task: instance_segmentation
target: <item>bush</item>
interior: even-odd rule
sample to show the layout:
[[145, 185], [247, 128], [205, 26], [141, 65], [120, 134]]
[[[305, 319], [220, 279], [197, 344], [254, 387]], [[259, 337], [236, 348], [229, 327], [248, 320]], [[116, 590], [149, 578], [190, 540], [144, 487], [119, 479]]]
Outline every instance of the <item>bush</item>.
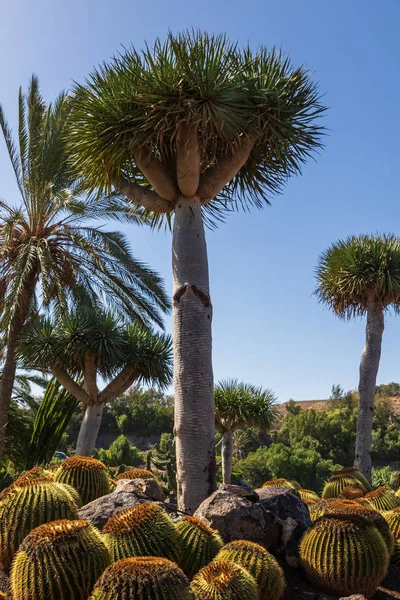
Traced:
[[123, 464], [131, 466], [138, 466], [142, 462], [140, 454], [136, 446], [130, 445], [129, 441], [124, 435], [120, 435], [111, 445], [108, 450], [102, 449], [95, 449], [93, 456], [109, 467], [115, 467]]

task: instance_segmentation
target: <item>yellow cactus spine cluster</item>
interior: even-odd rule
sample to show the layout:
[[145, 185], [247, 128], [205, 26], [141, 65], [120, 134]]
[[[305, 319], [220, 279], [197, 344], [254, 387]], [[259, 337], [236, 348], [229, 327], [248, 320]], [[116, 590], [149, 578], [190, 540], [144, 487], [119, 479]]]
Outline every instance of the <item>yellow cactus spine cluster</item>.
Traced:
[[109, 481], [105, 465], [96, 459], [84, 457], [76, 456], [69, 458], [62, 462], [55, 474], [55, 480], [61, 483], [67, 484], [75, 488], [80, 496], [84, 505], [104, 495], [110, 493], [110, 488]]
[[123, 479], [130, 479], [130, 480], [138, 478], [143, 479], [153, 479], [155, 478], [154, 474], [150, 471], [146, 469], [132, 469], [125, 472], [119, 474], [116, 478], [117, 481]]
[[180, 566], [190, 579], [203, 567], [210, 563], [217, 555], [219, 551], [223, 546], [223, 542], [217, 531], [212, 529], [202, 521], [194, 517], [189, 516], [185, 516], [178, 522], [176, 526], [181, 538], [182, 548], [182, 557]]
[[253, 576], [247, 570], [232, 562], [227, 560], [214, 560], [207, 566], [202, 568], [192, 581], [190, 589], [194, 595], [195, 600], [236, 600], [256, 600], [259, 596], [259, 592], [257, 584]]

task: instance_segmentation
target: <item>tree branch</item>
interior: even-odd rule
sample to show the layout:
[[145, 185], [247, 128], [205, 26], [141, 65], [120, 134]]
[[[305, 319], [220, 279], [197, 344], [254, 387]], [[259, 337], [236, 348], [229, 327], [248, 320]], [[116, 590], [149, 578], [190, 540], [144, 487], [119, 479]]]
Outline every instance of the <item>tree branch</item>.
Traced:
[[178, 132], [177, 137], [176, 163], [177, 175], [177, 181], [181, 194], [187, 197], [193, 197], [198, 190], [200, 177], [200, 155], [197, 126], [193, 125], [181, 125]]
[[99, 402], [104, 403], [109, 402], [121, 395], [130, 387], [138, 376], [137, 364], [127, 364], [121, 371], [104, 389], [98, 396]]
[[54, 376], [65, 389], [72, 395], [87, 406], [89, 403], [89, 396], [84, 389], [77, 384], [70, 376], [65, 370], [58, 366], [53, 364], [51, 367], [52, 372]]
[[153, 191], [128, 180], [121, 175], [119, 177], [115, 177], [112, 183], [116, 189], [134, 203], [141, 206], [147, 210], [159, 213], [168, 213], [174, 210], [174, 204], [163, 198]]
[[98, 390], [97, 386], [96, 371], [96, 363], [94, 355], [90, 353], [86, 353], [84, 360], [84, 368], [83, 370], [84, 382], [87, 394], [88, 394], [90, 403], [92, 404], [97, 402]]
[[247, 161], [257, 138], [257, 134], [252, 134], [245, 139], [234, 153], [225, 155], [218, 160], [217, 164], [206, 171], [201, 178], [198, 192], [198, 196], [202, 204], [206, 204], [211, 200], [216, 197], [219, 192], [231, 181]]
[[146, 147], [133, 149], [133, 156], [137, 166], [154, 189], [162, 198], [170, 202], [175, 201], [179, 195], [179, 190], [175, 181], [167, 167], [155, 157], [153, 153]]

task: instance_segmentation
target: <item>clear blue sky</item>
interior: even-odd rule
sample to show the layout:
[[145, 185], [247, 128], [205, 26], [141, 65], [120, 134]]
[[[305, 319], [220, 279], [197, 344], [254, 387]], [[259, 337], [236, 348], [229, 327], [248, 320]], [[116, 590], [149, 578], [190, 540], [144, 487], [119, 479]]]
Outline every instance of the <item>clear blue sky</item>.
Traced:
[[[282, 402], [290, 397], [298, 400], [328, 398], [332, 383], [340, 383], [346, 388], [357, 387], [359, 359], [364, 339], [364, 322], [342, 323], [317, 304], [312, 294], [315, 285], [313, 273], [319, 252], [337, 238], [364, 232], [391, 231], [400, 235], [399, 158], [400, 121], [399, 116], [400, 4], [398, 0], [321, 0], [204, 0], [200, 2], [176, 0], [141, 2], [133, 0], [15, 0], [4, 3], [0, 25], [0, 100], [11, 123], [16, 125], [16, 101], [19, 85], [26, 86], [33, 71], [39, 75], [44, 96], [49, 101], [62, 89], [68, 88], [73, 80], [82, 81], [91, 68], [126, 45], [142, 46], [144, 38], [150, 43], [158, 36], [189, 27], [199, 27], [210, 32], [225, 32], [244, 43], [282, 46], [295, 63], [304, 63], [312, 70], [331, 109], [324, 122], [330, 131], [323, 154], [305, 167], [303, 176], [290, 181], [283, 195], [263, 210], [232, 216], [218, 231], [207, 233], [214, 309], [214, 352], [215, 378], [235, 377], [274, 389]], [[170, 235], [129, 227], [127, 231], [135, 253], [161, 272], [170, 290]], [[400, 317], [387, 317], [378, 382], [400, 381]], [[2, 142], [0, 146], [0, 196], [13, 203], [18, 196]]]

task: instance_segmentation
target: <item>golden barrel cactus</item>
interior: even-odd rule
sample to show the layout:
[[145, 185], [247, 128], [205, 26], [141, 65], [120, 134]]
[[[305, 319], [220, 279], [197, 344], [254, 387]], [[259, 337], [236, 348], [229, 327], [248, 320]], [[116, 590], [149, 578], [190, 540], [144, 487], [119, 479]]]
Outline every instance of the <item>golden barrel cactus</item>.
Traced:
[[334, 472], [333, 475], [335, 477], [352, 477], [358, 481], [367, 491], [372, 491], [372, 487], [370, 482], [368, 480], [357, 468], [353, 467], [348, 467]]
[[280, 487], [294, 489], [298, 489], [301, 487], [300, 486], [295, 480], [291, 480], [283, 478], [277, 478], [277, 479], [265, 481], [262, 487], [264, 488], [267, 487]]
[[182, 548], [181, 561], [180, 565], [184, 572], [191, 579], [203, 567], [210, 563], [217, 555], [219, 551], [223, 546], [223, 542], [217, 531], [211, 528], [202, 521], [194, 517], [189, 516], [185, 516], [178, 522], [176, 526], [181, 538]]
[[60, 520], [42, 525], [32, 531], [25, 539], [19, 549], [12, 566], [11, 577], [11, 584], [13, 600], [86, 600], [91, 592], [95, 583], [110, 563], [110, 555], [98, 531], [87, 521], [79, 521]]
[[96, 459], [79, 456], [73, 456], [63, 461], [55, 474], [55, 480], [61, 483], [67, 484], [75, 488], [80, 496], [83, 504], [84, 505], [100, 497], [110, 493], [110, 485], [105, 465]]
[[383, 512], [383, 516], [385, 519], [389, 527], [394, 539], [394, 550], [392, 556], [392, 561], [396, 564], [400, 564], [400, 507], [397, 507], [389, 511]]
[[306, 489], [302, 489], [297, 490], [301, 498], [304, 502], [308, 504], [311, 503], [316, 503], [320, 501], [321, 499], [314, 491]]
[[134, 479], [138, 478], [143, 479], [153, 479], [155, 478], [154, 474], [150, 471], [146, 469], [132, 469], [125, 472], [119, 474], [116, 478], [117, 481], [123, 479]]
[[364, 497], [366, 493], [366, 489], [359, 483], [354, 483], [356, 484], [345, 486], [339, 496], [339, 498], [352, 500], [355, 499], [363, 498]]
[[370, 506], [375, 509], [381, 511], [386, 511], [391, 510], [395, 508], [400, 505], [400, 499], [395, 493], [392, 489], [387, 486], [381, 486], [375, 490], [366, 494], [365, 499]]
[[192, 600], [192, 595], [189, 590], [189, 581], [177, 565], [167, 559], [152, 557], [133, 557], [121, 560], [113, 564], [105, 571], [96, 584], [90, 600]]
[[226, 560], [231, 561], [247, 570], [255, 578], [259, 591], [259, 600], [279, 600], [283, 595], [285, 587], [285, 581], [283, 572], [276, 559], [263, 547], [255, 543], [244, 540], [238, 540], [230, 543], [224, 546], [217, 556], [217, 560]]
[[[322, 492], [322, 499], [334, 498], [338, 498], [343, 491], [345, 487], [352, 485], [356, 485], [361, 483], [357, 479], [352, 476], [333, 475], [330, 479], [325, 485]], [[365, 489], [365, 494], [367, 491]]]
[[202, 568], [192, 581], [190, 588], [196, 600], [256, 600], [259, 596], [259, 592], [257, 584], [253, 576], [247, 570], [232, 562], [227, 560], [214, 560], [207, 566]]

